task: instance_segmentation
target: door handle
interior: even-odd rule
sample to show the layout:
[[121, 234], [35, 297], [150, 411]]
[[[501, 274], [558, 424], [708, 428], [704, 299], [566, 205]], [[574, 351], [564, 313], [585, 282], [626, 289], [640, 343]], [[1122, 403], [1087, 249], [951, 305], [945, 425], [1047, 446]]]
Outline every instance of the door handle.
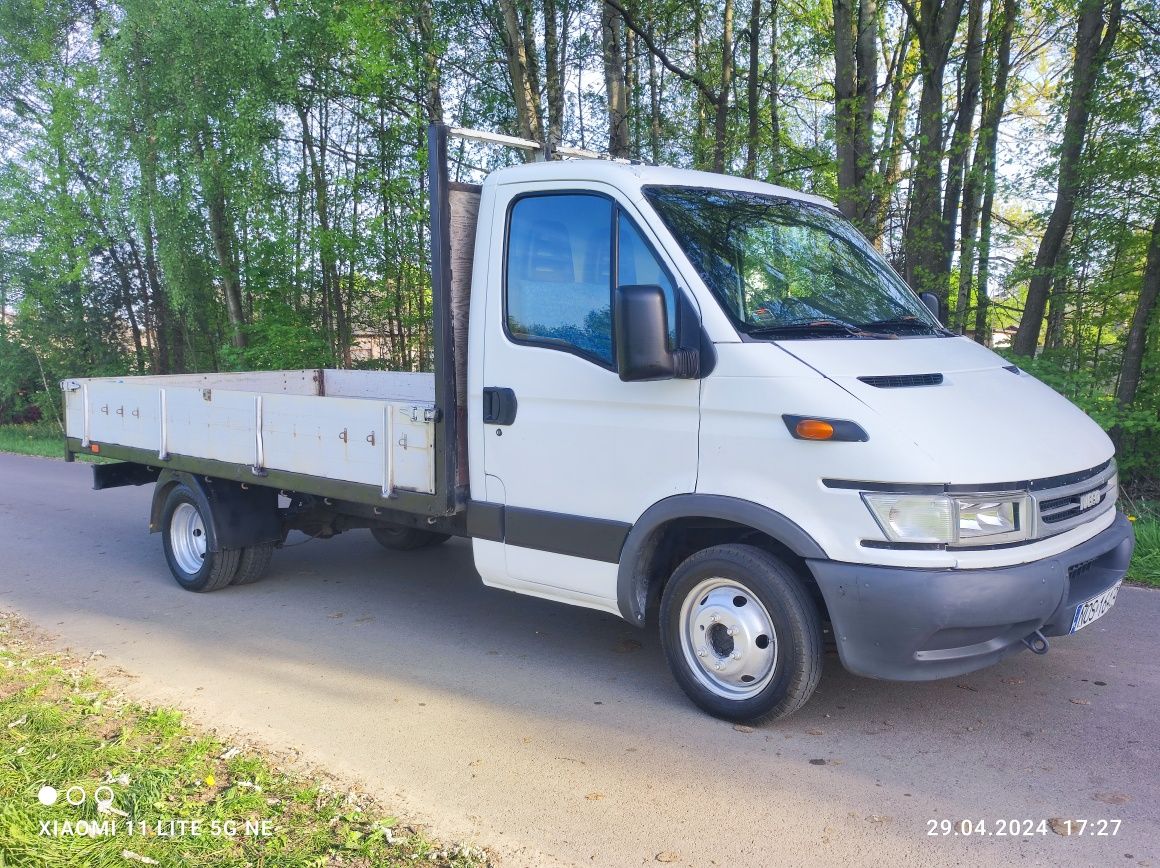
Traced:
[[483, 420], [485, 424], [504, 425], [510, 425], [514, 422], [518, 407], [516, 396], [512, 389], [503, 387], [485, 387], [483, 391]]

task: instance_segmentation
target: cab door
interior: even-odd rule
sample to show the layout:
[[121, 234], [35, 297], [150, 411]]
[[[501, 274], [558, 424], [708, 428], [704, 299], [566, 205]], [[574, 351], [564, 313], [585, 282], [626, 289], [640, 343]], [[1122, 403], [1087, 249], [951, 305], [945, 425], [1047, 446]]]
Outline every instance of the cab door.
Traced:
[[688, 378], [651, 382], [621, 382], [613, 348], [612, 297], [614, 285], [656, 284], [665, 288], [671, 348], [677, 345], [682, 318], [697, 316], [691, 302], [680, 303], [671, 270], [635, 212], [610, 190], [506, 185], [497, 197], [496, 218], [505, 220], [503, 256], [493, 257], [489, 272], [486, 346], [483, 369], [483, 436], [488, 500], [504, 503], [504, 576], [483, 575], [487, 583], [615, 612], [617, 561], [626, 534], [645, 509], [665, 497], [695, 490], [698, 452], [699, 383]]

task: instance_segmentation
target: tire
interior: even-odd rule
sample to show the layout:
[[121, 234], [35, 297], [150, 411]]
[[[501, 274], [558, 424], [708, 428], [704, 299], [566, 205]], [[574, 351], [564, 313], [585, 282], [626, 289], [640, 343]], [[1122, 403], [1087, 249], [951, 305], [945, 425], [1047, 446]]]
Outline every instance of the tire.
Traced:
[[252, 546], [242, 549], [237, 570], [230, 584], [235, 586], [250, 584], [258, 581], [265, 576], [271, 561], [274, 548], [274, 544], [264, 544]]
[[672, 673], [689, 698], [710, 715], [733, 721], [767, 721], [786, 717], [803, 706], [818, 685], [823, 663], [822, 625], [817, 606], [795, 572], [776, 556], [752, 545], [725, 544], [702, 550], [680, 563], [664, 590], [660, 613], [661, 642]]
[[194, 592], [211, 592], [228, 586], [237, 572], [241, 553], [237, 550], [207, 551], [206, 546], [206, 528], [210, 526], [209, 508], [200, 494], [184, 484], [178, 484], [169, 492], [163, 508], [161, 525], [164, 551], [171, 573], [182, 588]]
[[371, 528], [371, 533], [379, 544], [388, 549], [397, 551], [412, 550], [441, 544], [450, 538], [450, 535], [421, 529], [398, 526], [380, 526]]

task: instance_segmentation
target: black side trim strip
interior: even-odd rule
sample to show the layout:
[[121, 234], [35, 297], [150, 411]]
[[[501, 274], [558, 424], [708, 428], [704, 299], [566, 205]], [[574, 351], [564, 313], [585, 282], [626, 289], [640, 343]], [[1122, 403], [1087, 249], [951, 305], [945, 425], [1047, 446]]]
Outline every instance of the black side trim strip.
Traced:
[[632, 525], [622, 522], [514, 507], [507, 507], [504, 512], [504, 540], [507, 544], [610, 563], [619, 563], [621, 550]]
[[467, 507], [466, 522], [468, 535], [473, 538], [477, 538], [501, 543], [504, 539], [505, 523], [505, 508], [503, 504], [473, 500], [468, 502]]
[[894, 491], [926, 494], [949, 493], [975, 493], [1017, 491], [1034, 491], [1054, 488], [1072, 484], [1097, 476], [1109, 467], [1112, 458], [1089, 470], [1040, 479], [980, 484], [951, 484], [941, 483], [919, 484], [848, 480], [823, 478], [823, 484], [826, 488], [871, 491]]

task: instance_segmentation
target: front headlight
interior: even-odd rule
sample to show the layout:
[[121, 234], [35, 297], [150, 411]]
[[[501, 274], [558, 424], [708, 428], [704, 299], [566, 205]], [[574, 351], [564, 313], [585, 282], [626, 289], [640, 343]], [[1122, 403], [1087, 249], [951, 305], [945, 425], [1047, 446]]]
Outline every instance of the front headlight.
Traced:
[[1022, 541], [1030, 537], [1030, 498], [1024, 494], [993, 496], [979, 495], [911, 494], [867, 492], [861, 496], [884, 533], [890, 541], [906, 543], [988, 545]]

